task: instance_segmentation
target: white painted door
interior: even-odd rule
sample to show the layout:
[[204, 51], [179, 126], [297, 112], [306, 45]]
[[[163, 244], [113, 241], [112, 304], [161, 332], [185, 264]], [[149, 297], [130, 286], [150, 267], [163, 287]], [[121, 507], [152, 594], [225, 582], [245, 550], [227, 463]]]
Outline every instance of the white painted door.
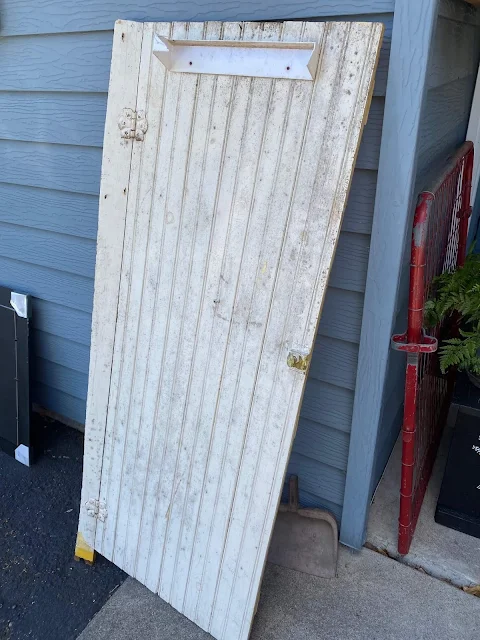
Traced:
[[383, 26], [364, 23], [174, 23], [141, 24], [121, 22], [116, 24], [104, 150], [82, 497], [78, 547], [83, 554], [95, 548], [218, 639], [238, 640], [248, 637], [296, 424], [312, 348], [360, 138], [370, 99]]

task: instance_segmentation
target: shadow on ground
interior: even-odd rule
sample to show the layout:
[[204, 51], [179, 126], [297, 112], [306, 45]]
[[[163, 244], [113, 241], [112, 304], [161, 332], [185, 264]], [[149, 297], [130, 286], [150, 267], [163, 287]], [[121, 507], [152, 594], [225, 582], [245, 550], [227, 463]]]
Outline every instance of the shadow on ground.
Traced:
[[37, 460], [29, 469], [0, 451], [0, 640], [74, 640], [126, 576], [122, 571], [100, 556], [93, 567], [74, 561], [74, 549], [77, 527], [81, 485], [83, 442], [82, 434], [61, 424], [34, 415], [34, 429], [37, 441]]

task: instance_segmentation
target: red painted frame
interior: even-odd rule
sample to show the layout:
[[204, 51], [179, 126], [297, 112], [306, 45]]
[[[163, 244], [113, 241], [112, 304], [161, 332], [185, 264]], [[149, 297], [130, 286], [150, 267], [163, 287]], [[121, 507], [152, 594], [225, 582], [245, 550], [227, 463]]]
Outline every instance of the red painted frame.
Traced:
[[443, 324], [434, 328], [431, 336], [426, 335], [423, 327], [424, 307], [432, 292], [432, 281], [441, 273], [463, 265], [465, 260], [469, 217], [471, 213], [470, 196], [473, 165], [473, 144], [467, 141], [456, 153], [433, 188], [420, 194], [414, 216], [411, 251], [410, 279], [407, 333], [392, 337], [392, 348], [407, 352], [404, 406], [404, 416], [402, 430], [402, 459], [398, 543], [398, 552], [403, 555], [408, 553], [446, 419], [453, 389], [454, 375], [442, 375], [439, 369], [436, 351], [440, 334], [447, 330]]

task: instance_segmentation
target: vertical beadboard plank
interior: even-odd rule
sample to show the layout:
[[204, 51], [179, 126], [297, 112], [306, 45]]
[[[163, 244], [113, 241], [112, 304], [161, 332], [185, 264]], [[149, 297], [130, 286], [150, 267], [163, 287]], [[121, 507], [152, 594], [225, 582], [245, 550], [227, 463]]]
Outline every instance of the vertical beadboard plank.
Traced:
[[96, 272], [103, 274], [95, 282], [89, 377], [89, 389], [96, 391], [89, 394], [86, 413], [84, 463], [79, 529], [88, 544], [93, 547], [95, 543], [96, 520], [87, 515], [85, 504], [89, 499], [98, 497], [102, 470], [107, 411], [115, 335], [119, 286], [122, 264], [122, 251], [132, 148], [132, 141], [121, 139], [118, 122], [124, 107], [135, 108], [143, 31], [143, 24], [119, 21], [115, 25], [111, 71], [105, 130], [97, 246]]
[[[189, 484], [193, 450], [197, 431], [195, 424], [187, 419], [187, 411], [192, 408], [198, 388], [195, 380], [192, 384], [193, 364], [196, 354], [201, 306], [204, 301], [205, 275], [207, 268], [214, 223], [213, 211], [204, 207], [205, 187], [214, 190], [214, 183], [206, 184], [204, 179], [212, 177], [207, 170], [207, 164], [210, 160], [208, 151], [213, 139], [214, 145], [217, 137], [212, 120], [218, 77], [211, 75], [197, 76], [196, 99], [191, 121], [191, 130], [188, 155], [188, 166], [185, 178], [185, 196], [182, 204], [184, 217], [192, 227], [184, 232], [190, 242], [183, 258], [188, 265], [184, 275], [179, 271], [178, 278], [185, 290], [185, 296], [180, 314], [182, 324], [176, 350], [177, 356], [170, 372], [175, 395], [175, 404], [170, 401], [169, 414], [166, 418], [169, 431], [177, 434], [172, 454], [173, 482], [170, 492], [170, 503], [162, 552], [161, 575], [158, 592], [167, 601], [172, 602], [172, 590], [180, 591], [180, 584], [174, 581], [175, 563], [180, 550], [178, 545], [185, 514], [184, 504]], [[206, 36], [203, 23], [190, 23], [188, 30], [188, 39], [199, 40]], [[209, 36], [219, 36], [219, 25], [209, 25]], [[210, 308], [215, 306], [211, 297], [207, 302]]]
[[[282, 355], [277, 346], [279, 341], [287, 348], [309, 351], [315, 338], [322, 305], [357, 151], [357, 140], [351, 138], [351, 131], [360, 130], [370, 96], [363, 89], [377, 56], [377, 36], [371, 25], [334, 23], [325, 28], [324, 55], [317, 73], [326, 80], [327, 88], [316, 85], [311, 102], [312, 117], [308, 123], [297, 172], [298, 178], [292, 193], [291, 208], [277, 271], [275, 293], [269, 308], [256, 388], [253, 397], [240, 474], [238, 478], [228, 540], [241, 536], [240, 546], [223, 562], [226, 567], [238, 557], [230, 597], [229, 610], [224, 623], [223, 637], [248, 637], [266, 554], [298, 415], [298, 399], [302, 396], [306, 373], [285, 368]], [[243, 520], [243, 530], [235, 532], [235, 523]], [[316, 24], [309, 27], [310, 38], [318, 39], [318, 33], [311, 33]], [[250, 531], [261, 532], [258, 537], [249, 535]], [[247, 592], [248, 605], [241, 601]], [[309, 172], [306, 167], [317, 167]], [[255, 430], [252, 425], [263, 425]]]
[[[168, 434], [164, 420], [166, 412], [160, 408], [160, 391], [166, 371], [171, 362], [168, 341], [169, 329], [172, 321], [170, 309], [174, 293], [175, 272], [178, 251], [177, 246], [181, 224], [180, 216], [171, 210], [170, 193], [170, 181], [175, 171], [181, 171], [181, 165], [174, 159], [179, 115], [178, 104], [182, 94], [182, 74], [167, 74], [164, 95], [162, 123], [159, 132], [156, 173], [152, 210], [152, 233], [155, 237], [150, 256], [152, 275], [156, 282], [151, 338], [149, 346], [148, 367], [142, 420], [150, 437], [144, 444], [148, 449], [148, 458], [144, 481], [142, 509], [139, 538], [137, 542], [135, 577], [155, 591], [158, 583], [158, 567], [151, 560], [153, 554], [157, 559], [162, 550], [157, 551], [157, 499], [162, 489], [161, 481], [163, 477], [165, 449]], [[153, 24], [154, 32], [171, 38], [176, 25]]]
[[[107, 504], [108, 518], [97, 527], [96, 548], [219, 639], [247, 640], [307, 373], [287, 366], [289, 349], [311, 351], [373, 80], [382, 30], [381, 25], [294, 23], [202, 23], [152, 24], [145, 25], [137, 108], [153, 112], [144, 143], [135, 143], [130, 182], [100, 498]], [[154, 31], [177, 38], [318, 41], [322, 52], [314, 82], [172, 73], [158, 70], [150, 49]]]
[[[118, 311], [119, 340], [115, 343], [114, 365], [112, 369], [112, 389], [116, 395], [111, 397], [111, 408], [109, 414], [111, 429], [115, 433], [110, 457], [104, 456], [109, 465], [108, 480], [104, 498], [109, 507], [111, 517], [106, 520], [102, 533], [102, 548], [105, 555], [122, 566], [125, 543], [126, 522], [132, 465], [136, 462], [134, 456], [127, 455], [132, 451], [137, 427], [131, 414], [132, 405], [137, 403], [139, 390], [135, 385], [137, 370], [143, 363], [136, 347], [140, 343], [139, 326], [143, 312], [141, 305], [144, 282], [146, 254], [149, 236], [149, 220], [148, 199], [154, 174], [150, 154], [145, 153], [145, 145], [136, 143], [132, 155], [124, 248], [124, 263]], [[145, 112], [150, 86], [150, 54], [152, 43], [152, 31], [144, 28], [136, 108], [138, 113]]]
[[[227, 269], [227, 279], [233, 286], [235, 293], [233, 301], [233, 321], [229, 329], [227, 347], [223, 357], [223, 372], [213, 427], [214, 431], [203, 480], [200, 511], [195, 543], [196, 554], [208, 559], [203, 566], [196, 613], [202, 625], [209, 625], [215, 596], [215, 588], [222, 561], [222, 545], [218, 545], [218, 539], [223, 538], [228, 524], [231, 499], [231, 489], [235, 482], [235, 470], [238, 466], [248, 407], [237, 400], [251, 396], [255, 378], [255, 352], [263, 332], [261, 302], [268, 293], [271, 282], [271, 271], [278, 245], [276, 228], [282, 228], [282, 215], [271, 206], [270, 199], [278, 187], [278, 174], [282, 150], [289, 151], [285, 144], [285, 126], [295, 87], [291, 83], [279, 81], [273, 82], [255, 79], [254, 88], [257, 97], [265, 96], [262, 102], [252, 100], [249, 116], [244, 125], [246, 131], [251, 130], [253, 122], [262, 122], [262, 129], [257, 138], [259, 154], [251, 181], [253, 190], [246, 201], [249, 220], [242, 245], [242, 254], [233, 269]], [[282, 31], [282, 25], [266, 25], [262, 32], [256, 24], [245, 24], [243, 36], [247, 39], [280, 40]], [[311, 85], [303, 85], [301, 93], [311, 94]], [[195, 582], [189, 581], [189, 591], [196, 590]], [[232, 362], [240, 363], [234, 373], [231, 366]], [[215, 514], [209, 520], [205, 514], [210, 511]], [[298, 114], [301, 127], [302, 114]], [[222, 302], [218, 305], [223, 314]]]
[[[122, 270], [117, 311], [117, 327], [112, 366], [109, 405], [107, 420], [107, 436], [105, 444], [104, 463], [100, 499], [109, 505], [110, 517], [99, 523], [97, 530], [97, 544], [101, 544], [102, 555], [120, 564], [122, 549], [116, 550], [115, 544], [118, 522], [124, 465], [129, 465], [131, 461], [130, 456], [125, 456], [127, 438], [130, 433], [129, 412], [133, 376], [135, 368], [135, 354], [139, 317], [139, 303], [143, 286], [145, 245], [148, 237], [148, 223], [144, 208], [138, 207], [142, 184], [141, 178], [144, 145], [134, 142], [132, 154], [123, 250]], [[135, 106], [138, 112], [141, 106], [145, 105], [148, 91], [148, 75], [149, 66], [141, 54], [138, 88]]]
[[125, 441], [120, 479], [112, 475], [111, 482], [120, 484], [114, 544], [115, 558], [130, 574], [134, 571], [139, 528], [141, 516], [141, 481], [139, 477], [143, 475], [147, 465], [148, 451], [145, 443], [148, 443], [149, 422], [141, 420], [145, 393], [145, 381], [148, 374], [148, 359], [156, 284], [155, 271], [158, 261], [152, 260], [151, 251], [156, 252], [157, 231], [153, 224], [151, 213], [157, 163], [157, 146], [163, 111], [164, 84], [166, 76], [165, 69], [156, 64], [151, 54], [154, 26], [149, 22], [144, 28], [137, 111], [148, 113], [148, 135], [138, 147], [141, 157], [135, 168], [139, 173], [137, 195], [131, 214], [136, 216], [135, 231], [135, 259], [132, 266], [127, 328], [127, 341], [123, 352], [122, 363], [124, 374], [122, 378], [122, 392], [119, 399], [116, 421], [128, 425]]

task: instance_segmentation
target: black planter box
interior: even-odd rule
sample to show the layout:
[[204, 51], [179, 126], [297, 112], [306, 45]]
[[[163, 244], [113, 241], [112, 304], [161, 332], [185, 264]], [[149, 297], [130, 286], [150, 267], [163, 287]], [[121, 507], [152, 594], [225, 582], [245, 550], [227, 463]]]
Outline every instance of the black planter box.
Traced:
[[452, 438], [446, 467], [435, 514], [435, 519], [437, 523], [462, 532], [480, 539], [480, 411], [464, 407], [460, 407]]

